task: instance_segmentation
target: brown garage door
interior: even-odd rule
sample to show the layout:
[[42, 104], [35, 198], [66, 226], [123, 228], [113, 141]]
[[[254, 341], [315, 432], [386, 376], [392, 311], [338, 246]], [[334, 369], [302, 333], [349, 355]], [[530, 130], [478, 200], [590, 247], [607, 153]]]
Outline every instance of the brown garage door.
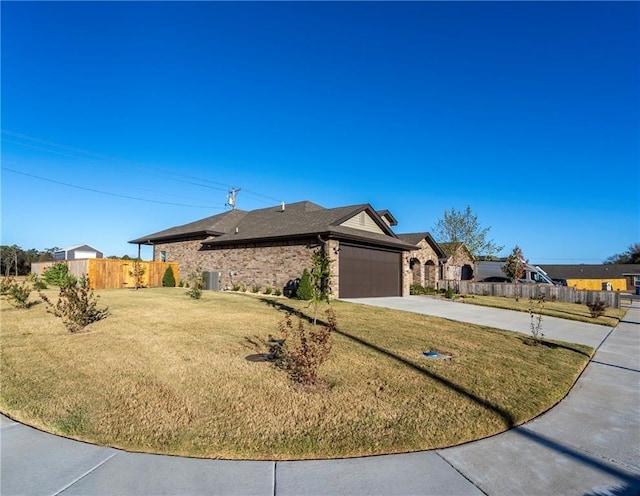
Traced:
[[340, 298], [378, 297], [383, 296], [401, 296], [401, 253], [350, 245], [340, 244], [339, 293]]

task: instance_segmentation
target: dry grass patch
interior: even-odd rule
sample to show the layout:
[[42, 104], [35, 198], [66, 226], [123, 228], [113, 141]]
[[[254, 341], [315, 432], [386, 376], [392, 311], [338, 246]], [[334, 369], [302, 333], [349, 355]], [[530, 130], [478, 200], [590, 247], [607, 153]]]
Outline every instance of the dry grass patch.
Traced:
[[[615, 327], [624, 316], [626, 309], [607, 308], [603, 316], [596, 318], [592, 318], [588, 307], [584, 304], [545, 301], [542, 309], [539, 313], [539, 307], [535, 306], [535, 312], [550, 316], [611, 327]], [[509, 298], [497, 296], [465, 295], [461, 295], [458, 301], [462, 301], [465, 303], [524, 312], [528, 312], [530, 307], [530, 302], [528, 298], [520, 298], [518, 302], [513, 298]]]
[[[89, 326], [86, 333], [73, 335], [39, 303], [28, 310], [13, 309], [3, 300], [0, 410], [16, 419], [49, 431], [86, 441], [130, 450], [216, 458], [245, 459], [293, 459], [354, 456], [430, 449], [454, 445], [500, 432], [534, 417], [560, 400], [574, 383], [594, 350], [581, 345], [545, 349], [526, 345], [522, 335], [432, 317], [334, 301], [339, 331], [334, 336], [332, 355], [320, 371], [328, 387], [312, 393], [292, 385], [284, 372], [267, 363], [248, 362], [246, 356], [267, 351], [263, 341], [275, 334], [287, 308], [307, 310], [302, 302], [254, 295], [204, 292], [201, 300], [188, 299], [183, 288], [157, 288], [140, 290], [107, 290], [95, 292], [112, 315]], [[432, 348], [455, 357], [448, 361], [432, 361], [420, 356]]]

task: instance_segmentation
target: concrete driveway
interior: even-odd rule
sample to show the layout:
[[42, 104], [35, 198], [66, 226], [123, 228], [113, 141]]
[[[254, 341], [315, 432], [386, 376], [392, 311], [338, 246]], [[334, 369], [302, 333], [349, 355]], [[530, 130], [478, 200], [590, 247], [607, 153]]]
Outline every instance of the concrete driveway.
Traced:
[[[47, 434], [0, 416], [0, 491], [2, 495], [276, 495], [551, 495], [628, 496], [640, 494], [640, 305], [635, 302], [624, 320], [613, 330], [585, 324], [573, 324], [545, 318], [545, 334], [550, 337], [599, 346], [596, 355], [567, 397], [554, 408], [527, 424], [490, 438], [443, 450], [340, 460], [293, 461], [289, 462], [207, 460], [133, 453], [77, 442]], [[360, 303], [387, 306], [508, 329], [528, 332], [528, 315], [418, 297], [397, 300], [377, 299]], [[523, 328], [522, 315], [527, 319]]]

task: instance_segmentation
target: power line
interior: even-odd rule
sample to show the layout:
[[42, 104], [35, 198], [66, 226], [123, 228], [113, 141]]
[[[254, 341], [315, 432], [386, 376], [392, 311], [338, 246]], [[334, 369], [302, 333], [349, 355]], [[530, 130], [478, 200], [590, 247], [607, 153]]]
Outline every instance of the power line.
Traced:
[[57, 184], [82, 190], [105, 195], [132, 200], [139, 201], [176, 206], [196, 208], [217, 209], [223, 210], [225, 207], [217, 207], [198, 205], [194, 205], [161, 201], [159, 200], [148, 199], [119, 194], [95, 189], [72, 184], [19, 171], [3, 166], [0, 168], [5, 171]]
[[[137, 168], [161, 172], [175, 177], [160, 176], [170, 180], [200, 187], [222, 191], [228, 191], [231, 187], [226, 184], [206, 179], [174, 172], [159, 167], [155, 167], [128, 160], [101, 154], [88, 150], [76, 147], [60, 144], [55, 142], [5, 129], [0, 129], [1, 133], [18, 139], [25, 140], [51, 147], [58, 148], [100, 159], [130, 164], [136, 166]], [[28, 147], [51, 153], [78, 159], [87, 160], [87, 157], [81, 157], [56, 150], [53, 150], [32, 144], [28, 143], [23, 143], [3, 137], [3, 140], [16, 145]], [[278, 199], [259, 193], [248, 190], [244, 190], [249, 196], [253, 196], [255, 200], [265, 203], [269, 203], [264, 199], [277, 203], [281, 202]], [[219, 186], [220, 187], [211, 186], [211, 184]]]

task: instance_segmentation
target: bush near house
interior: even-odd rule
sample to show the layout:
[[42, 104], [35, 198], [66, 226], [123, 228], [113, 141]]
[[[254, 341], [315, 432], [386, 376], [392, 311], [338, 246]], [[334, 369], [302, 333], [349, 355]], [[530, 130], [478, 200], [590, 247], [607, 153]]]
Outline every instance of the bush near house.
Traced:
[[165, 272], [162, 279], [162, 283], [163, 287], [174, 287], [176, 286], [176, 282], [172, 267], [170, 265], [165, 271]]

